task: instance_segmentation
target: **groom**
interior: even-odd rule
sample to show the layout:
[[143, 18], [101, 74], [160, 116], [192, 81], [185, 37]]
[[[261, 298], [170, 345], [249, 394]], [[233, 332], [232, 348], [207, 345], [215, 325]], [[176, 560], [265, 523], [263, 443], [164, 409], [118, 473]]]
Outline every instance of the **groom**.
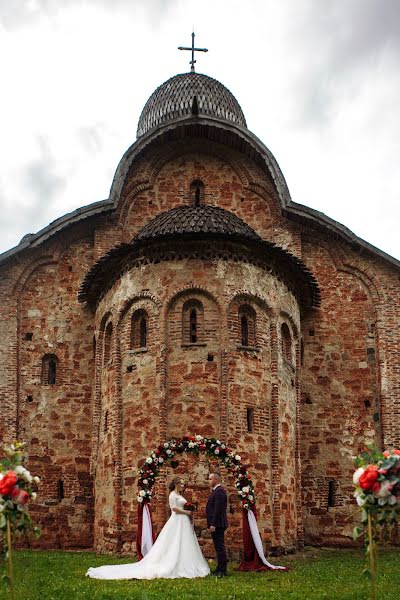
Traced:
[[228, 526], [227, 513], [227, 495], [225, 490], [221, 484], [221, 475], [217, 472], [212, 472], [209, 476], [209, 481], [211, 489], [211, 493], [208, 500], [206, 508], [207, 525], [210, 530], [217, 556], [217, 568], [215, 574], [219, 577], [227, 576], [227, 563], [228, 561], [225, 546], [224, 538], [225, 530]]

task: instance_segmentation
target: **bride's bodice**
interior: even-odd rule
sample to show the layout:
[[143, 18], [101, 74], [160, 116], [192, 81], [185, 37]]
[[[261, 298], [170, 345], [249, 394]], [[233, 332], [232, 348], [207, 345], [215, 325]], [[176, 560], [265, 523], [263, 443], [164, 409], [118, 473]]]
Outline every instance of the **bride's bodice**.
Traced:
[[171, 510], [176, 507], [183, 509], [186, 502], [186, 500], [182, 495], [178, 494], [174, 491], [172, 491], [169, 496], [169, 505], [171, 509]]

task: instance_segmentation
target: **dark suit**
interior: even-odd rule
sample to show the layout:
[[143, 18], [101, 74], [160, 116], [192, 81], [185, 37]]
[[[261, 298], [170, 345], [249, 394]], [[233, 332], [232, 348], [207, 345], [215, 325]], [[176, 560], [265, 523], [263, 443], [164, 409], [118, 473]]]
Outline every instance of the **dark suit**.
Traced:
[[226, 573], [228, 561], [225, 546], [224, 538], [225, 530], [228, 526], [227, 513], [227, 495], [225, 489], [219, 485], [216, 489], [212, 491], [209, 497], [206, 508], [207, 526], [209, 527], [214, 526], [216, 531], [211, 533], [217, 556], [217, 572], [222, 573]]

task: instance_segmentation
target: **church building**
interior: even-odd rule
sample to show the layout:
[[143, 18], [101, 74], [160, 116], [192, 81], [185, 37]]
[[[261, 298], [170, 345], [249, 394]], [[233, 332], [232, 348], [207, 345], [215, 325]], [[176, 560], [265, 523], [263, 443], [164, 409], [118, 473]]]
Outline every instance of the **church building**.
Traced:
[[[283, 175], [271, 151], [248, 128], [240, 104], [228, 89], [213, 78], [193, 71], [172, 77], [156, 89], [144, 106], [137, 128], [137, 138], [118, 164], [108, 199], [91, 204], [59, 218], [37, 233], [26, 235], [16, 247], [0, 255], [0, 440], [26, 440], [31, 471], [43, 478], [31, 513], [43, 532], [36, 546], [51, 548], [94, 547], [97, 551], [130, 553], [135, 549], [138, 473], [148, 453], [172, 437], [198, 434], [219, 439], [235, 450], [252, 473], [257, 501], [258, 525], [267, 550], [292, 551], [305, 544], [351, 544], [354, 456], [369, 442], [388, 449], [400, 443], [400, 262], [354, 235], [346, 227], [319, 212], [292, 201]], [[215, 466], [206, 456], [183, 456], [160, 471], [151, 507], [158, 532], [168, 516], [167, 485], [175, 473], [185, 477], [189, 496], [200, 502], [195, 525], [206, 555], [214, 554], [205, 530], [203, 509], [208, 493], [208, 471]], [[229, 495], [228, 547], [233, 557], [241, 548], [241, 508], [231, 476], [221, 469]], [[314, 166], [300, 156], [311, 179]]]

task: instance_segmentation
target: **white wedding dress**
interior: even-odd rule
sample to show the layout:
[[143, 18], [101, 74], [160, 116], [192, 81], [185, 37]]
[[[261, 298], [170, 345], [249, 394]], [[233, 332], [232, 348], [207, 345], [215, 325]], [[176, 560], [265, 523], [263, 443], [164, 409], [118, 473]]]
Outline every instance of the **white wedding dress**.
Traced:
[[[156, 541], [146, 556], [140, 562], [120, 565], [111, 565], [88, 569], [86, 575], [92, 578], [113, 580], [124, 579], [186, 578], [205, 577], [210, 573], [209, 566], [202, 553], [190, 519], [187, 515], [172, 512], [170, 517], [159, 534]], [[171, 510], [176, 507], [183, 509], [186, 499], [174, 491], [169, 494], [169, 503]]]

